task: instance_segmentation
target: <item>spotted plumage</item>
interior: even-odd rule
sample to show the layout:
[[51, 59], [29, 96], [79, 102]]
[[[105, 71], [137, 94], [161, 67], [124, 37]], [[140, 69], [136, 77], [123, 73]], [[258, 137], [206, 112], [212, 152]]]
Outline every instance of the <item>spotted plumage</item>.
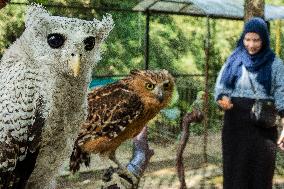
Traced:
[[160, 110], [168, 104], [172, 95], [174, 84], [173, 78], [166, 70], [158, 71], [145, 71], [133, 70], [130, 76], [115, 83], [96, 89], [89, 93], [88, 100], [89, 107], [87, 120], [81, 126], [79, 135], [75, 143], [73, 152], [70, 161], [70, 168], [74, 173], [79, 169], [82, 162], [88, 165], [90, 160], [89, 155], [91, 153], [99, 153], [100, 155], [107, 156], [119, 165], [119, 163], [115, 158], [115, 150], [119, 147], [122, 142], [135, 136], [139, 133], [148, 121], [158, 114]]
[[100, 58], [100, 46], [113, 27], [113, 22], [111, 16], [104, 17], [102, 21], [96, 20], [88, 21], [75, 18], [68, 18], [57, 16], [52, 16], [40, 5], [33, 4], [29, 6], [26, 13], [25, 30], [19, 39], [14, 42], [4, 54], [0, 64], [0, 188], [24, 188], [28, 179], [34, 168], [36, 160], [35, 174], [31, 177], [34, 182], [34, 188], [55, 188], [55, 186], [46, 186], [48, 182], [52, 182], [62, 161], [63, 157], [69, 157], [73, 142], [78, 133], [78, 128], [83, 122], [87, 114], [87, 88], [90, 81], [92, 70]]

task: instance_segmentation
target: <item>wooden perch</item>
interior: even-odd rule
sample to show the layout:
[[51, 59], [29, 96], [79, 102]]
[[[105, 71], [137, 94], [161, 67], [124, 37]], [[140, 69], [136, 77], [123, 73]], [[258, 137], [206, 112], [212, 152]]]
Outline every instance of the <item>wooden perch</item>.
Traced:
[[183, 153], [187, 143], [189, 136], [189, 127], [188, 125], [194, 122], [201, 122], [203, 118], [203, 113], [199, 111], [194, 111], [189, 113], [188, 114], [187, 112], [183, 118], [182, 123], [182, 133], [178, 148], [177, 153], [176, 167], [178, 176], [180, 183], [180, 189], [186, 189], [185, 175], [184, 170], [183, 157]]

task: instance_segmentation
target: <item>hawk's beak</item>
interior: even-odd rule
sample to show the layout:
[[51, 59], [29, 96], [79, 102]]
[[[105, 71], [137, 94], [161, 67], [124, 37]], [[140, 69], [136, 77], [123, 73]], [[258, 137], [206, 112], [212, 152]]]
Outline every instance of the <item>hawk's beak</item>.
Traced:
[[81, 63], [79, 55], [75, 55], [73, 56], [72, 57], [70, 61], [71, 67], [71, 68], [73, 72], [74, 77], [77, 77], [79, 75], [80, 69], [80, 65]]

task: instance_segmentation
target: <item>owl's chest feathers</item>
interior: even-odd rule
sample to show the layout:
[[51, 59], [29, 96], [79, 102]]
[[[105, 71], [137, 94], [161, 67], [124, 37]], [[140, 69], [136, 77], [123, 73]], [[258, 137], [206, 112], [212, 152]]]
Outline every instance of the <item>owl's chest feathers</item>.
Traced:
[[155, 115], [155, 110], [147, 109], [149, 110], [144, 110], [142, 114], [135, 119], [132, 123], [128, 125], [126, 129], [116, 137], [112, 139], [110, 139], [106, 137], [99, 138], [98, 140], [87, 142], [84, 146], [84, 150], [89, 151], [89, 152], [94, 150], [95, 153], [99, 153], [104, 156], [105, 155], [110, 151], [113, 151], [117, 149], [121, 144], [123, 142], [134, 137], [140, 133], [142, 129], [146, 126], [147, 122], [153, 118], [156, 114]]
[[[51, 95], [52, 100], [51, 109], [46, 121], [47, 122], [47, 126], [43, 134], [43, 143], [49, 144], [51, 139], [54, 146], [62, 146], [55, 150], [61, 152], [64, 147], [68, 152], [71, 151], [71, 144], [79, 132], [80, 124], [82, 124], [86, 117], [87, 112], [87, 93], [85, 85], [85, 81], [69, 81], [65, 79], [57, 78], [55, 84], [53, 88], [53, 92]], [[53, 135], [60, 136], [58, 139], [54, 138]], [[60, 153], [57, 155], [61, 155]]]
[[129, 126], [116, 137], [112, 139], [111, 139], [106, 136], [100, 137], [94, 140], [91, 140], [84, 143], [82, 147], [84, 151], [89, 152], [98, 153], [103, 156], [107, 155], [109, 151], [114, 151], [125, 141], [134, 137], [141, 132], [141, 131], [145, 125], [142, 123], [133, 123], [129, 125], [127, 125]]
[[79, 111], [86, 111], [85, 109], [87, 106], [87, 81], [76, 81], [60, 80], [56, 81], [53, 91], [52, 98], [53, 103], [52, 108], [53, 109], [62, 116], [71, 115], [72, 115], [73, 111], [75, 113]]
[[[119, 142], [119, 145], [122, 141], [133, 138], [134, 137], [140, 133], [143, 128], [144, 127], [145, 127], [148, 122], [149, 121], [154, 117], [155, 117], [159, 110], [147, 107], [146, 105], [144, 108], [144, 110], [141, 115], [136, 118], [121, 134], [121, 135], [116, 138], [112, 139], [111, 142], [112, 143], [117, 145]], [[138, 120], [140, 121], [137, 121]]]

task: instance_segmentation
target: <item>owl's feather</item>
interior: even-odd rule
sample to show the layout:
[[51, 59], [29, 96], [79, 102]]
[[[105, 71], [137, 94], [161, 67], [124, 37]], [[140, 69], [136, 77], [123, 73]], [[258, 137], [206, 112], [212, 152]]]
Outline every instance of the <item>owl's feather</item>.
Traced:
[[92, 71], [100, 57], [100, 46], [113, 27], [113, 22], [111, 16], [104, 17], [101, 21], [95, 19], [91, 21], [82, 20], [77, 18], [69, 18], [57, 16], [52, 16], [42, 6], [34, 4], [29, 6], [26, 13], [25, 30], [21, 36], [5, 52], [0, 63], [0, 188], [24, 188], [27, 181], [37, 162], [34, 173], [30, 178], [34, 184], [32, 188], [55, 188], [55, 184], [49, 187], [49, 183], [53, 181], [63, 160], [72, 149], [73, 142], [78, 133], [78, 128], [85, 119], [87, 112], [87, 88], [90, 81]]
[[[126, 86], [119, 83], [115, 84], [111, 84], [103, 89], [98, 89], [89, 94], [88, 100], [89, 104], [89, 111], [88, 120], [91, 120], [87, 125], [83, 125], [81, 132], [85, 137], [87, 133], [92, 135], [94, 134], [98, 136], [106, 136], [112, 139], [125, 130], [125, 126], [130, 124], [142, 114], [143, 110], [143, 105], [138, 96], [134, 92], [129, 90]], [[109, 91], [109, 94], [104, 92]], [[86, 140], [85, 138], [82, 140]]]
[[174, 82], [172, 77], [167, 71], [136, 71], [132, 71], [130, 76], [113, 84], [93, 90], [89, 95], [88, 100], [89, 107], [87, 119], [80, 129], [80, 133], [76, 140], [70, 162], [70, 169], [74, 172], [80, 168], [80, 163], [89, 162], [89, 156], [86, 154], [94, 153], [98, 153], [105, 156], [112, 156], [121, 143], [128, 139], [135, 137], [140, 132], [147, 122], [153, 118], [158, 112], [168, 104], [172, 95]]

